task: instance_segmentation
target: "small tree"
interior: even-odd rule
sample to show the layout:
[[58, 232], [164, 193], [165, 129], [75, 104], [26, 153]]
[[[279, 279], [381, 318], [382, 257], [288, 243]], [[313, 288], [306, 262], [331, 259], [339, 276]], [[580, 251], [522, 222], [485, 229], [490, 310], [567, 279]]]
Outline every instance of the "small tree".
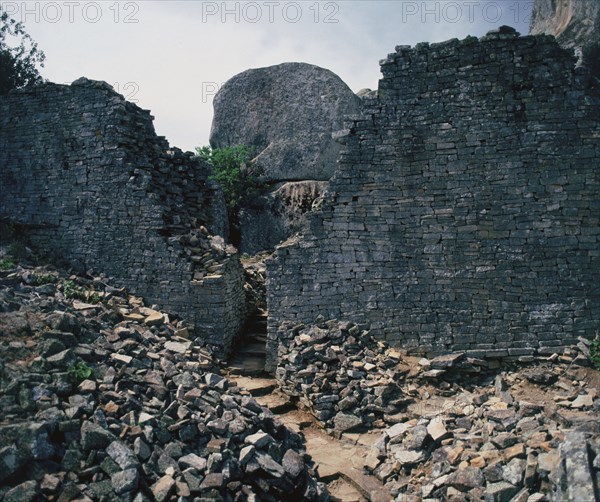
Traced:
[[213, 167], [213, 173], [209, 178], [218, 182], [222, 188], [227, 206], [231, 233], [231, 240], [235, 245], [239, 244], [239, 210], [246, 203], [259, 195], [262, 189], [262, 184], [248, 167], [254, 153], [254, 148], [242, 145], [213, 149], [209, 146], [195, 148], [197, 155]]
[[[23, 24], [9, 17], [7, 13], [0, 10], [0, 94], [6, 94], [9, 90], [32, 86], [44, 81], [39, 73], [37, 66], [43, 67], [45, 58], [43, 51], [39, 50], [37, 45], [25, 31]], [[6, 42], [10, 40], [14, 41], [13, 45]]]

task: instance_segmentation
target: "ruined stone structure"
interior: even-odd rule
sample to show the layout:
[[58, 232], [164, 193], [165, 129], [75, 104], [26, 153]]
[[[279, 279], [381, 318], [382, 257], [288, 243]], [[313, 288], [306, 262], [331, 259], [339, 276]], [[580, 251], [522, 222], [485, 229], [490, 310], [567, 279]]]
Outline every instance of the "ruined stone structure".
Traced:
[[486, 357], [525, 356], [535, 353], [552, 353], [557, 347], [573, 343], [579, 335], [594, 337], [600, 325], [600, 91], [587, 70], [575, 67], [575, 57], [549, 36], [518, 37], [512, 29], [504, 27], [484, 37], [399, 48], [380, 63], [383, 75], [377, 96], [364, 96], [362, 114], [350, 121], [345, 150], [320, 212], [312, 218], [310, 232], [279, 247], [273, 260], [268, 263], [269, 353], [272, 363], [277, 353], [277, 330], [283, 321], [312, 323], [317, 315], [346, 320], [370, 327], [371, 333], [393, 344], [432, 355], [458, 349]]
[[334, 140], [344, 126], [344, 117], [358, 113], [361, 101], [340, 78], [329, 70], [305, 63], [285, 63], [269, 67], [247, 70], [227, 81], [215, 97], [210, 142], [213, 147], [218, 148], [242, 144], [254, 147], [255, 151], [252, 168], [265, 183], [265, 194], [243, 207], [240, 213], [240, 237], [238, 245], [241, 251], [251, 254], [272, 249], [304, 226], [313, 202], [319, 200], [336, 168], [341, 145]]
[[225, 248], [221, 238], [208, 237], [208, 233], [224, 235], [226, 231], [226, 211], [219, 188], [209, 179], [210, 168], [176, 149], [171, 149], [165, 140], [156, 136], [149, 113], [128, 102], [105, 83], [81, 79], [70, 86], [48, 84], [34, 90], [14, 92], [0, 98], [0, 215], [26, 227], [28, 236], [38, 247], [66, 260], [81, 270], [92, 270], [114, 277], [113, 282], [186, 319], [206, 340], [227, 350], [243, 322], [244, 310], [243, 273], [234, 250]]

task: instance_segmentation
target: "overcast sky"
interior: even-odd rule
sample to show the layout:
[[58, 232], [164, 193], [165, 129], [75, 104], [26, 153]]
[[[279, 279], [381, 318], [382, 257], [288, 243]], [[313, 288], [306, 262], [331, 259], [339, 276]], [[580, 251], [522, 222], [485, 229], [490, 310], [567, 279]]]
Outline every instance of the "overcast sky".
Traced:
[[43, 1], [29, 2], [0, 0], [0, 6], [18, 20], [24, 21], [27, 30], [45, 52], [47, 59], [42, 75], [54, 82], [69, 83], [81, 76], [107, 81], [130, 100], [153, 112], [157, 134], [166, 136], [172, 145], [188, 150], [208, 143], [212, 114], [212, 98], [219, 86], [233, 76], [247, 69], [294, 61], [311, 63], [331, 70], [338, 75], [356, 92], [365, 87], [376, 88], [380, 75], [378, 62], [398, 45], [413, 45], [421, 41], [436, 42], [455, 37], [479, 36], [503, 24], [513, 26], [523, 34], [527, 33], [533, 2], [528, 0], [464, 1], [379, 0], [317, 1], [168, 1]]

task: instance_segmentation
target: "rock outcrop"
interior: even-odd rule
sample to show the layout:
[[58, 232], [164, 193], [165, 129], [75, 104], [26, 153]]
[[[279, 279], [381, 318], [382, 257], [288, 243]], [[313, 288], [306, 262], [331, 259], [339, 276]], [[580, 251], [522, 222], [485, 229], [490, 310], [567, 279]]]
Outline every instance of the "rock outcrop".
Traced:
[[320, 201], [328, 185], [327, 181], [298, 181], [275, 185], [274, 189], [265, 195], [256, 199], [252, 203], [243, 208], [239, 215], [241, 232], [240, 250], [253, 254], [260, 251], [272, 249], [290, 236], [302, 230], [307, 222], [307, 216]]
[[220, 90], [214, 98], [214, 117], [210, 137], [211, 146], [218, 148], [241, 144], [249, 145], [256, 148], [255, 166], [262, 171], [262, 177], [269, 182], [277, 182], [297, 180], [329, 180], [335, 169], [340, 147], [334, 140], [334, 134], [343, 129], [344, 116], [358, 113], [360, 100], [339, 77], [330, 71], [313, 65], [302, 63], [285, 63], [275, 66], [248, 70], [231, 78]]
[[[210, 139], [211, 146], [215, 148], [244, 144], [256, 148], [252, 168], [264, 182], [272, 186], [268, 194], [242, 211], [240, 251], [254, 253], [272, 248], [301, 227], [305, 210], [322, 193], [323, 185], [317, 182], [328, 181], [335, 171], [341, 146], [336, 140], [344, 126], [344, 117], [359, 112], [360, 100], [343, 81], [329, 70], [303, 63], [286, 63], [275, 66], [245, 71], [229, 80], [215, 97], [213, 122]], [[289, 192], [302, 193], [302, 203], [297, 206], [298, 198], [289, 196]], [[281, 186], [292, 181], [293, 186]]]
[[600, 3], [596, 0], [536, 0], [534, 4], [530, 30], [530, 34], [538, 34], [542, 33], [554, 35], [563, 48], [575, 49], [579, 58], [579, 62], [591, 68], [596, 77], [600, 78]]

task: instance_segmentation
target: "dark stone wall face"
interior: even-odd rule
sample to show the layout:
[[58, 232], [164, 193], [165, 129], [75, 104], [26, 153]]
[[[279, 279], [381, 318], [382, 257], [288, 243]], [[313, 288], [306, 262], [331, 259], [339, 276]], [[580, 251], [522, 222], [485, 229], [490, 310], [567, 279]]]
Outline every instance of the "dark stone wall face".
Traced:
[[196, 332], [226, 351], [243, 321], [243, 273], [235, 252], [207, 236], [208, 232], [223, 235], [226, 231], [226, 212], [220, 191], [209, 179], [210, 168], [177, 149], [171, 149], [166, 140], [155, 135], [150, 113], [128, 102], [104, 83], [82, 79], [71, 86], [48, 84], [34, 90], [14, 92], [0, 98], [0, 215], [25, 226], [34, 244], [84, 270], [90, 269], [113, 277], [115, 282], [182, 317], [196, 328]]
[[303, 239], [282, 245], [268, 264], [269, 350], [272, 365], [277, 355], [277, 330], [283, 321], [312, 322], [318, 314], [370, 326], [371, 333], [391, 343], [431, 355], [461, 349], [478, 356], [498, 357], [550, 353], [582, 336], [594, 337], [600, 325], [600, 93], [585, 70], [574, 70], [575, 59], [549, 36], [518, 37], [507, 29], [481, 38], [399, 48], [380, 63], [383, 75], [377, 98], [365, 98], [362, 115], [348, 125], [351, 131], [321, 211], [312, 219], [311, 230]]

